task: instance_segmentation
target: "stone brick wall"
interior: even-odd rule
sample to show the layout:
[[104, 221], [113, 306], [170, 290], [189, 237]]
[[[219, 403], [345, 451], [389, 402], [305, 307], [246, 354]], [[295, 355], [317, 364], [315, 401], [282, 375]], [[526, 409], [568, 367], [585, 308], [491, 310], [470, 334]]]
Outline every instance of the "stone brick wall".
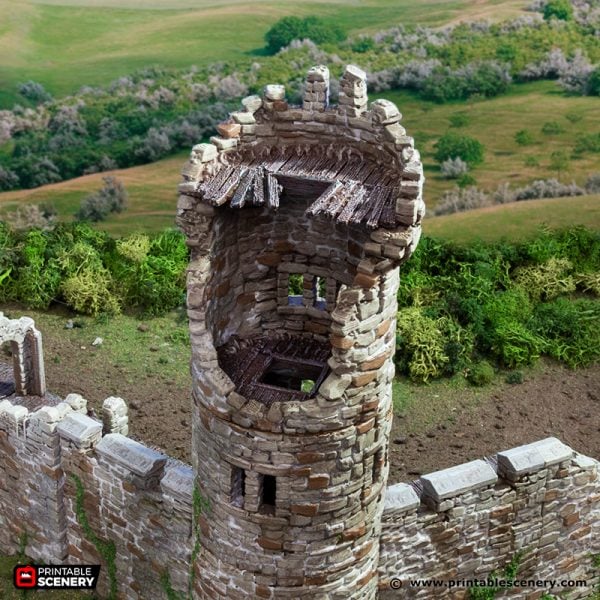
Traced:
[[[86, 402], [82, 397], [72, 393], [64, 402], [32, 412], [7, 400], [0, 404], [0, 553], [15, 553], [26, 540], [25, 552], [33, 559], [51, 563], [102, 564], [99, 592], [106, 598], [110, 589], [110, 558], [94, 541], [94, 536], [105, 544], [114, 544], [118, 598], [141, 600], [167, 597], [160, 579], [168, 573], [174, 589], [184, 592], [188, 590], [190, 557], [194, 541], [192, 534], [192, 469], [115, 431], [127, 429], [123, 400], [109, 397], [104, 405], [105, 424], [114, 424], [114, 429], [103, 429], [102, 423], [87, 416]], [[82, 510], [90, 530], [83, 530], [81, 519]], [[78, 500], [78, 481], [84, 495]]]
[[[543, 591], [554, 594], [568, 593], [568, 599], [593, 597], [595, 586], [600, 585], [600, 569], [594, 566], [594, 555], [600, 555], [600, 462], [577, 454], [553, 437], [501, 453], [489, 461], [479, 460], [425, 476], [413, 484], [397, 484], [387, 488], [385, 509], [383, 513], [379, 569], [381, 598], [466, 598], [465, 589], [421, 589], [410, 587], [410, 580], [440, 579], [444, 580], [486, 579], [494, 570], [498, 575], [517, 553], [522, 553], [518, 579], [587, 580], [587, 588], [520, 589], [497, 596], [531, 600], [541, 598]], [[404, 582], [401, 590], [390, 591], [390, 581], [395, 578]]]

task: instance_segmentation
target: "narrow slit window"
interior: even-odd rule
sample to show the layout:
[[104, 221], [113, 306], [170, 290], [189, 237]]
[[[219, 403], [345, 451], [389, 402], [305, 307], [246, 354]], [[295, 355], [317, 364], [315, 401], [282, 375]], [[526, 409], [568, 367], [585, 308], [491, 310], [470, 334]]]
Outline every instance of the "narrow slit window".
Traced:
[[288, 278], [288, 305], [297, 306], [301, 306], [303, 297], [304, 285], [304, 279], [303, 275], [299, 274], [290, 274]]
[[236, 506], [242, 508], [244, 507], [244, 502], [246, 487], [246, 475], [245, 470], [239, 467], [233, 467], [231, 475], [231, 503]]
[[316, 277], [315, 280], [314, 290], [315, 296], [315, 307], [322, 310], [325, 310], [327, 305], [326, 293], [327, 289], [327, 282], [326, 278], [322, 277]]
[[263, 475], [262, 479], [261, 502], [261, 509], [265, 512], [274, 512], [276, 504], [276, 477], [269, 475]]
[[379, 449], [374, 455], [372, 475], [372, 481], [375, 485], [380, 479], [384, 462], [384, 453], [383, 449]]

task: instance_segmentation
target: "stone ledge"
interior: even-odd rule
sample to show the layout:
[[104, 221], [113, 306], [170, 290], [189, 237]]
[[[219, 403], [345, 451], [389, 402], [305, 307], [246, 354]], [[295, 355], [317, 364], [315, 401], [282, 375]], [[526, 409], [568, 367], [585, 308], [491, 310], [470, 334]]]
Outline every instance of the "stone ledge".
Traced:
[[571, 459], [574, 455], [574, 451], [556, 438], [552, 437], [529, 444], [524, 445], [508, 450], [497, 453], [499, 474], [509, 479], [514, 479], [528, 473], [533, 473], [549, 466]]
[[477, 460], [436, 472], [421, 477], [424, 487], [424, 496], [432, 499], [437, 502], [460, 495], [466, 492], [471, 491], [494, 484], [498, 481], [498, 476], [492, 467], [486, 462], [482, 460]]
[[400, 483], [388, 487], [385, 493], [384, 512], [387, 511], [408, 511], [418, 507], [420, 504], [420, 500], [414, 489], [410, 484]]
[[57, 430], [60, 436], [69, 440], [79, 447], [92, 445], [100, 441], [102, 433], [102, 423], [82, 414], [73, 412], [67, 415], [57, 426]]
[[177, 499], [190, 503], [192, 502], [193, 494], [194, 476], [192, 467], [184, 464], [167, 468], [163, 477], [160, 483], [162, 489], [164, 493]]
[[120, 434], [108, 434], [99, 442], [96, 448], [97, 453], [105, 459], [109, 461], [113, 461], [124, 467], [133, 473], [141, 477], [149, 477], [162, 471], [167, 460], [166, 456]]

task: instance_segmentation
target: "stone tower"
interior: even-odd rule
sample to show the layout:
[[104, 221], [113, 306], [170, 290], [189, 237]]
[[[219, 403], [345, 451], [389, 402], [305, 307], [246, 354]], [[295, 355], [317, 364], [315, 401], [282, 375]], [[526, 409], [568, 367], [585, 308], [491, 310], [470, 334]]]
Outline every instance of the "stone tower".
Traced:
[[217, 127], [219, 135], [194, 147], [179, 187], [178, 222], [187, 237], [192, 256], [188, 274], [188, 306], [192, 347], [193, 399], [193, 458], [199, 489], [211, 506], [201, 519], [201, 549], [196, 566], [196, 594], [202, 598], [371, 599], [376, 598], [380, 526], [387, 475], [399, 265], [410, 256], [418, 242], [424, 207], [422, 198], [423, 174], [419, 154], [400, 123], [401, 115], [393, 103], [380, 99], [368, 105], [365, 72], [348, 65], [340, 81], [339, 105], [329, 106], [329, 70], [321, 65], [308, 71], [302, 107], [289, 106], [283, 85], [267, 85], [263, 95], [243, 99], [243, 108]]

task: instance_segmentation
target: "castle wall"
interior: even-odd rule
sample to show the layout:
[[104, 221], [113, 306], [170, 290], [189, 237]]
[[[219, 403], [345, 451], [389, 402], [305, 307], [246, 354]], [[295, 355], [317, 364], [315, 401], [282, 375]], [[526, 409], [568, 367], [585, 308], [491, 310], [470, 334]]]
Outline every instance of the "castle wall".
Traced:
[[[106, 548], [99, 553], [98, 541], [114, 546], [118, 597], [129, 600], [166, 599], [166, 573], [174, 589], [185, 594], [191, 581], [194, 598], [301, 598], [347, 598], [360, 589], [354, 597], [464, 599], [464, 589], [410, 589], [409, 579], [486, 579], [494, 570], [498, 575], [519, 550], [523, 552], [519, 577], [536, 579], [587, 580], [586, 588], [565, 588], [573, 599], [591, 597], [600, 579], [593, 557], [600, 554], [600, 487], [599, 462], [577, 454], [554, 438], [499, 453], [493, 460], [472, 462], [421, 477], [415, 485], [395, 484], [386, 489], [384, 508], [382, 487], [372, 486], [373, 503], [356, 516], [351, 528], [339, 525], [353, 503], [365, 499], [364, 476], [372, 467], [374, 429], [365, 432], [363, 463], [354, 463], [355, 443], [348, 453], [347, 440], [358, 439], [359, 431], [305, 436], [302, 454], [273, 434], [260, 435], [263, 468], [282, 475], [291, 454], [303, 462], [290, 469], [289, 487], [280, 488], [284, 499], [275, 515], [263, 515], [257, 510], [244, 522], [243, 545], [253, 550], [247, 554], [232, 545], [241, 510], [223, 501], [203, 508], [197, 536], [192, 530], [193, 478], [191, 469], [118, 433], [102, 433], [102, 423], [86, 416], [85, 400], [74, 394], [56, 407], [47, 407], [32, 413], [5, 400], [0, 405], [0, 553], [16, 553], [27, 533], [25, 552], [37, 561], [102, 564], [100, 591], [105, 598], [110, 588]], [[228, 425], [233, 443], [223, 458], [239, 465], [247, 464], [232, 449], [249, 448], [261, 459], [252, 441], [242, 441], [243, 429]], [[232, 571], [224, 567], [223, 556], [237, 554], [237, 589], [228, 587]], [[198, 539], [212, 551], [199, 556], [191, 579], [188, 565]], [[531, 589], [498, 596], [538, 599], [542, 591]], [[329, 501], [321, 497], [327, 477], [335, 484]], [[379, 592], [375, 588], [376, 555], [369, 555], [374, 545], [378, 547]], [[319, 592], [295, 585], [302, 572], [304, 587], [319, 583]], [[396, 577], [405, 583], [400, 590], [390, 590], [390, 581]], [[207, 447], [206, 464], [214, 464], [217, 455]], [[104, 422], [123, 423], [123, 414], [118, 412]], [[281, 578], [281, 587], [272, 591], [269, 584], [274, 577]], [[337, 578], [324, 572], [323, 564], [338, 572]], [[222, 429], [223, 423], [209, 417], [210, 424]], [[291, 521], [287, 531], [278, 530], [286, 519]], [[290, 557], [287, 564], [281, 561], [282, 548]], [[374, 517], [374, 531], [368, 532], [369, 518]], [[226, 490], [214, 490], [216, 499]], [[354, 465], [345, 472], [340, 465]], [[317, 503], [320, 512], [310, 514]]]
[[[518, 579], [566, 581], [568, 588], [525, 588], [502, 592], [497, 597], [515, 597], [529, 600], [541, 598], [543, 591], [554, 595], [568, 593], [568, 599], [592, 597], [596, 586], [600, 583], [600, 570], [594, 563], [600, 553], [600, 463], [576, 453], [553, 437], [542, 441], [499, 453], [493, 462], [477, 461], [421, 477], [415, 489], [422, 490], [420, 498], [412, 485], [397, 484], [388, 488], [383, 516], [379, 567], [381, 598], [465, 598], [466, 588], [412, 588], [410, 581], [432, 579], [445, 580], [486, 579], [493, 572], [500, 577], [506, 565], [520, 553]], [[399, 589], [390, 589], [394, 579], [404, 582]], [[586, 587], [571, 587], [576, 580], [587, 581]]]
[[[103, 433], [103, 424], [85, 415], [86, 403], [79, 395], [71, 394], [65, 402], [30, 413], [24, 408], [3, 400], [0, 406], [0, 554], [12, 554], [22, 549], [34, 560], [55, 564], [102, 564], [99, 592], [106, 598], [111, 588], [110, 569], [114, 565], [119, 598], [138, 600], [166, 598], [164, 578], [168, 573], [173, 589], [186, 593], [189, 585], [189, 564], [195, 538], [192, 534], [193, 475], [191, 468], [118, 433]], [[123, 426], [122, 400], [112, 398], [105, 401], [105, 421], [115, 423], [116, 429]]]

